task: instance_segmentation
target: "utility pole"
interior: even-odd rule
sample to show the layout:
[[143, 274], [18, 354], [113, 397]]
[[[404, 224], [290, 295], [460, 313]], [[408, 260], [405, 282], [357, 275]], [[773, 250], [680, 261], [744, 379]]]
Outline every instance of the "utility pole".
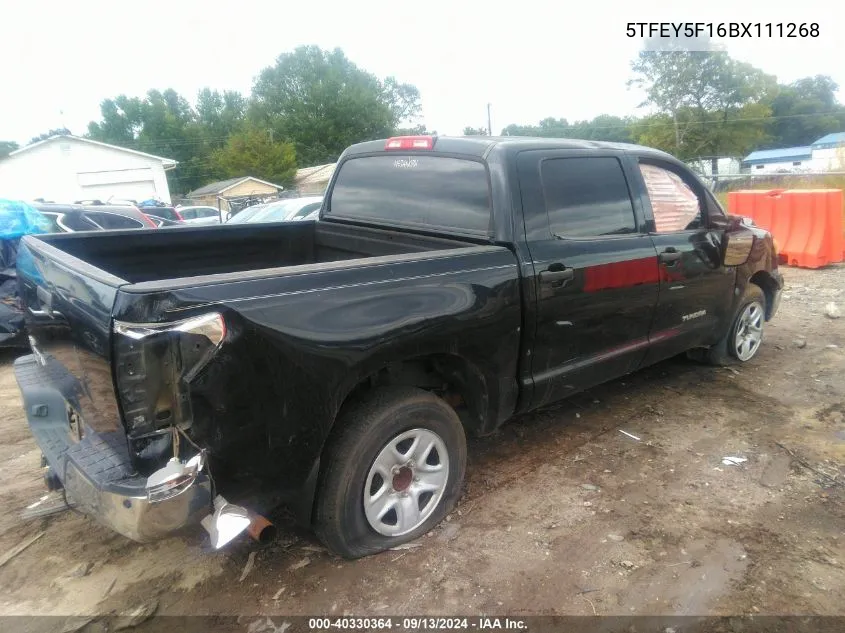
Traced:
[[488, 130], [488, 134], [489, 136], [493, 136], [492, 132], [491, 115], [491, 105], [489, 102], [487, 105], [487, 110]]

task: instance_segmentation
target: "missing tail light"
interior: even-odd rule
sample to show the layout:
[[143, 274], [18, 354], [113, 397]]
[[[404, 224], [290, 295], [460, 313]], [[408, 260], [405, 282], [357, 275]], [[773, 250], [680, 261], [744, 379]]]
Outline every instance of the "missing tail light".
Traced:
[[190, 386], [220, 348], [226, 336], [226, 324], [221, 314], [213, 312], [170, 323], [152, 324], [131, 323], [115, 321], [113, 327], [116, 376], [116, 382], [123, 410], [124, 424], [137, 457], [155, 462], [171, 447], [170, 432], [173, 427], [184, 430], [191, 426], [192, 418], [190, 395]]

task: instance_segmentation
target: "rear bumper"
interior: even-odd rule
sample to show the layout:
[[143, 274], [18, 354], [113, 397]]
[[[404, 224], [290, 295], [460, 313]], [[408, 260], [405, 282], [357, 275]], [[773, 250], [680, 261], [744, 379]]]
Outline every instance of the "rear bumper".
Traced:
[[197, 525], [211, 507], [211, 486], [207, 477], [201, 472], [192, 484], [174, 496], [161, 501], [150, 502], [146, 487], [146, 477], [139, 476], [132, 467], [124, 434], [118, 431], [99, 432], [81, 423], [82, 433], [71, 427], [68, 413], [69, 403], [61, 393], [82, 393], [78, 388], [66, 389], [75, 379], [54, 359], [47, 357], [47, 366], [42, 366], [34, 355], [27, 355], [14, 362], [15, 376], [22, 394], [26, 415], [30, 428], [50, 467], [63, 484], [68, 505], [90, 516], [111, 529], [135, 541], [146, 542], [158, 539], [190, 525]]

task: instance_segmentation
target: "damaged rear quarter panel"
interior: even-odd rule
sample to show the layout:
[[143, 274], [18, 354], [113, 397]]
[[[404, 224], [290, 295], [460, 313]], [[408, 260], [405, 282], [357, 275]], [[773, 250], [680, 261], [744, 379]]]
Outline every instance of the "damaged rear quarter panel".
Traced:
[[[511, 415], [515, 401], [521, 314], [518, 271], [514, 254], [501, 247], [480, 247], [445, 257], [376, 265], [350, 261], [314, 272], [183, 286], [157, 292], [143, 292], [143, 284], [124, 288], [117, 300], [114, 318], [125, 321], [173, 320], [213, 310], [224, 313], [229, 333], [216, 356], [191, 384], [194, 438], [209, 448], [211, 455], [233, 466], [278, 483], [283, 496], [294, 496], [305, 486], [344, 399], [360, 381], [390, 363], [433, 354], [449, 354], [465, 360], [482, 375], [487, 393], [487, 424]], [[501, 376], [513, 376], [514, 380], [502, 385]]]

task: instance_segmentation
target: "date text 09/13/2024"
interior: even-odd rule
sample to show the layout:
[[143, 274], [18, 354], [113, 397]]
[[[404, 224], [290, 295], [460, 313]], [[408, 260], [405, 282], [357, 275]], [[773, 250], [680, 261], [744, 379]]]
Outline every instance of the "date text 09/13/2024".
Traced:
[[365, 618], [346, 617], [334, 618], [325, 617], [321, 618], [309, 618], [308, 628], [313, 631], [339, 629], [348, 630], [388, 630], [395, 629], [412, 631], [427, 630], [435, 631], [456, 630], [525, 630], [527, 626], [524, 620], [504, 617], [411, 617], [395, 618], [387, 617]]
[[820, 25], [815, 22], [808, 23], [782, 22], [777, 23], [729, 22], [679, 22], [631, 22], [626, 24], [626, 36], [630, 38], [696, 38], [700, 37], [721, 38], [818, 38], [820, 34]]

